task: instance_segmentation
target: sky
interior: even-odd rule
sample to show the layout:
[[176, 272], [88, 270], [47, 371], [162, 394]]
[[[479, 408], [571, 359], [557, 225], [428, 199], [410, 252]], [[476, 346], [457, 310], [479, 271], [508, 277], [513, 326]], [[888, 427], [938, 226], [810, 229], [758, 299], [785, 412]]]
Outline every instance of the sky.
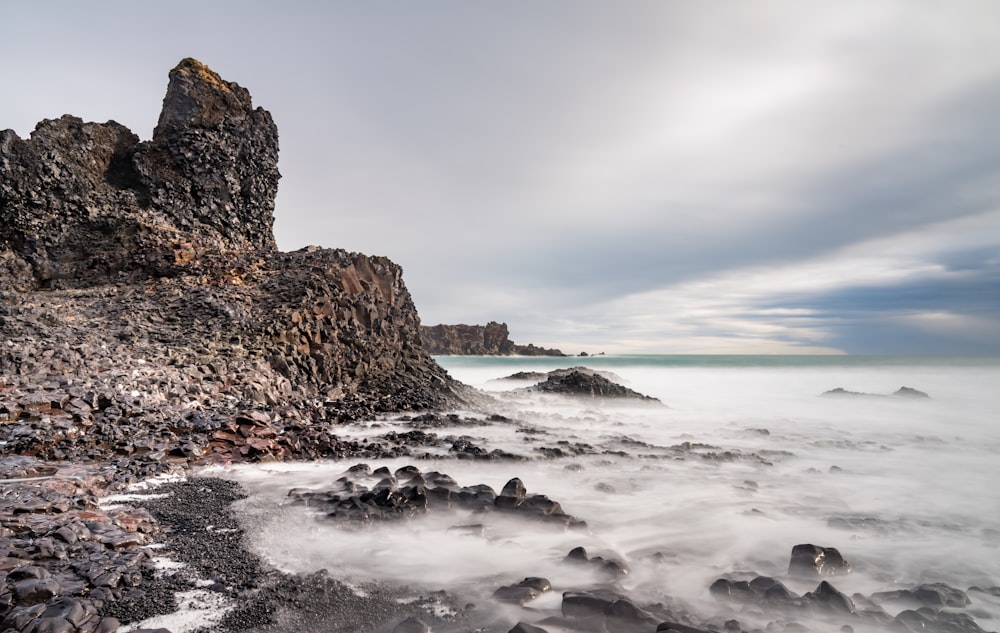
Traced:
[[0, 125], [26, 137], [40, 119], [72, 114], [91, 121], [117, 120], [148, 140], [157, 120], [171, 67], [192, 56], [251, 91], [255, 104], [270, 111], [279, 129], [281, 179], [274, 231], [283, 251], [314, 244], [388, 257], [399, 264], [424, 324], [507, 322], [513, 340], [580, 353], [696, 353], [1000, 354], [1000, 3], [993, 0], [752, 0], [632, 0], [625, 2], [578, 0], [282, 2], [0, 0]]

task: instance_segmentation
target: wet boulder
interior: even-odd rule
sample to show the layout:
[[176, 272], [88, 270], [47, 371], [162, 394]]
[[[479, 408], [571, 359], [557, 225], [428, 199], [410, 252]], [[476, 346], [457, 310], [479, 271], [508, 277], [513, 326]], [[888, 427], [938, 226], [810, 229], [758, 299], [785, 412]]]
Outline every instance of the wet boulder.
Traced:
[[519, 621], [513, 628], [508, 631], [508, 633], [548, 633], [546, 629]]
[[800, 544], [793, 547], [791, 554], [788, 571], [788, 575], [806, 578], [842, 575], [850, 573], [851, 567], [837, 549], [808, 544]]
[[623, 562], [619, 560], [606, 558], [599, 556], [590, 557], [583, 546], [574, 548], [564, 557], [563, 562], [576, 565], [588, 566], [597, 574], [609, 580], [615, 580], [627, 576], [630, 572], [629, 567]]
[[804, 594], [803, 599], [814, 605], [818, 611], [840, 614], [854, 614], [856, 610], [855, 604], [850, 597], [836, 589], [833, 585], [826, 581], [822, 581], [814, 591]]
[[430, 629], [428, 625], [420, 619], [415, 617], [409, 617], [398, 624], [392, 629], [392, 633], [429, 633]]
[[[659, 624], [656, 629], [656, 633], [664, 633], [668, 632], [681, 633], [711, 633], [709, 631], [680, 623], [667, 621]], [[725, 627], [726, 632], [731, 630], [729, 626]], [[728, 621], [732, 623], [736, 621]]]
[[956, 607], [964, 607], [970, 605], [970, 599], [965, 592], [944, 583], [930, 583], [919, 585], [911, 589], [874, 593], [871, 598], [882, 601], [895, 601], [906, 602], [918, 606], [924, 606], [933, 608]]
[[651, 630], [660, 623], [660, 620], [647, 611], [639, 607], [626, 597], [606, 590], [595, 590], [582, 592], [567, 592], [563, 593], [562, 613], [565, 618], [572, 620], [584, 620], [591, 624], [603, 620], [608, 631], [627, 633]]
[[936, 611], [926, 607], [915, 610], [905, 610], [897, 614], [890, 625], [891, 630], [901, 633], [922, 633], [930, 631], [936, 633], [985, 633], [982, 629], [969, 614], [944, 611]]
[[801, 597], [788, 589], [782, 582], [767, 576], [757, 576], [749, 580], [736, 578], [720, 578], [713, 582], [709, 589], [711, 594], [717, 598], [740, 603], [749, 603], [765, 606], [785, 608], [801, 606]]
[[515, 509], [523, 503], [526, 497], [526, 490], [522, 482], [519, 478], [513, 478], [506, 483], [501, 492], [496, 498], [495, 505], [497, 509], [510, 511]]
[[547, 579], [535, 577], [529, 577], [514, 585], [505, 586], [501, 587], [494, 592], [493, 597], [497, 601], [523, 605], [535, 599], [544, 592], [551, 590], [551, 584]]

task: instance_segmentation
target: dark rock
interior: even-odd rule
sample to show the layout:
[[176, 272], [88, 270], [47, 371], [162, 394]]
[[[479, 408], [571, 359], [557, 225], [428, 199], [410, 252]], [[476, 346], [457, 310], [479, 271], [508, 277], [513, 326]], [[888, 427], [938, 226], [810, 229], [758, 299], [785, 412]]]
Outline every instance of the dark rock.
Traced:
[[[291, 504], [320, 508], [327, 512], [327, 517], [333, 520], [358, 523], [401, 520], [431, 511], [448, 511], [460, 509], [473, 512], [486, 512], [494, 509], [515, 513], [526, 518], [572, 527], [583, 523], [562, 511], [559, 504], [543, 495], [526, 496], [523, 484], [516, 478], [509, 481], [503, 489], [507, 494], [497, 496], [494, 490], [484, 483], [464, 488], [448, 475], [436, 472], [413, 474], [415, 469], [404, 467], [396, 471], [405, 485], [381, 480], [370, 490], [361, 482], [350, 480], [352, 476], [366, 477], [368, 471], [360, 468], [338, 480], [338, 488], [325, 491], [291, 489], [288, 494]], [[472, 528], [458, 526], [453, 530], [483, 535], [485, 529], [480, 525]], [[530, 499], [532, 503], [524, 504], [524, 498]]]
[[430, 354], [439, 355], [514, 355], [537, 356], [566, 356], [561, 351], [536, 347], [532, 345], [518, 345], [509, 340], [507, 323], [491, 322], [484, 326], [474, 325], [446, 325], [422, 326], [421, 333], [424, 347]]
[[61, 594], [62, 590], [58, 580], [51, 578], [29, 578], [15, 583], [13, 588], [15, 601], [20, 605], [32, 605], [45, 602], [52, 598]]
[[605, 615], [613, 603], [622, 596], [607, 592], [564, 592], [562, 602], [562, 612], [565, 617], [580, 618], [599, 614]]
[[508, 633], [548, 633], [546, 629], [519, 621], [515, 626], [508, 631]]
[[527, 577], [517, 584], [520, 586], [532, 587], [540, 592], [546, 592], [552, 589], [551, 583], [548, 579], [539, 577]]
[[641, 394], [609, 380], [600, 375], [577, 370], [563, 375], [550, 376], [547, 380], [532, 387], [528, 390], [546, 393], [554, 393], [566, 395], [605, 399], [625, 399], [653, 403], [660, 403], [657, 399]]
[[[668, 622], [670, 621], [660, 623], [655, 630], [658, 633], [670, 631], [673, 631], [677, 633], [711, 633], [710, 631], [675, 622]], [[727, 631], [731, 630], [727, 625], [726, 629]], [[726, 625], [734, 621], [728, 621]]]
[[[98, 281], [99, 276], [159, 265], [155, 258], [183, 259], [197, 241], [228, 249], [274, 250], [273, 209], [279, 175], [277, 169], [277, 130], [267, 111], [253, 108], [249, 92], [235, 83], [227, 82], [198, 61], [186, 58], [172, 70], [161, 115], [151, 141], [143, 143], [120, 123], [85, 123], [71, 115], [40, 122], [26, 142], [7, 130], [0, 139], [0, 209], [4, 209], [0, 232], [0, 244], [19, 257], [36, 284], [50, 286]], [[162, 231], [164, 224], [178, 230]]]
[[[605, 590], [595, 590], [586, 592], [567, 592], [563, 593], [562, 610], [563, 616], [575, 623], [582, 620], [592, 626], [596, 625], [605, 627], [607, 630], [624, 633], [634, 633], [651, 630], [661, 621], [625, 597]], [[589, 626], [586, 630], [592, 630]]]
[[500, 379], [500, 380], [523, 381], [528, 381], [537, 382], [546, 378], [547, 376], [544, 372], [530, 371], [523, 371], [521, 372], [516, 372]]
[[931, 397], [926, 393], [909, 387], [903, 386], [891, 395], [894, 397], [898, 397], [922, 399]]
[[526, 495], [526, 490], [523, 484], [519, 478], [513, 478], [506, 483], [501, 492], [496, 498], [494, 503], [497, 508], [503, 510], [513, 510], [517, 508], [524, 502]]
[[816, 605], [819, 609], [830, 612], [844, 614], [852, 614], [856, 612], [856, 608], [851, 598], [839, 591], [827, 581], [822, 581], [818, 587], [812, 592], [804, 594], [803, 598]]
[[825, 392], [821, 395], [827, 397], [853, 397], [876, 398], [883, 398], [888, 397], [921, 399], [930, 398], [927, 393], [909, 387], [903, 386], [895, 392], [888, 396], [881, 394], [876, 394], [861, 392], [850, 391], [840, 387]]
[[935, 608], [952, 607], [965, 607], [971, 603], [967, 593], [943, 583], [929, 583], [917, 586], [912, 589], [897, 590], [888, 592], [879, 592], [871, 595], [873, 599], [882, 601], [893, 600], [908, 602], [921, 606], [926, 606]]
[[565, 562], [584, 563], [589, 562], [589, 557], [585, 547], [579, 546], [574, 548], [568, 553], [564, 559]]
[[[597, 614], [587, 617], [566, 617], [550, 616], [540, 621], [539, 624], [563, 630], [578, 631], [585, 633], [612, 633], [607, 625], [607, 618], [602, 614]], [[614, 633], [623, 633], [616, 630]]]
[[751, 589], [749, 582], [744, 580], [733, 580], [725, 578], [719, 578], [712, 583], [709, 588], [710, 593], [715, 597], [742, 602], [748, 601], [755, 597], [754, 593]]
[[[342, 457], [351, 451], [316, 422], [369, 417], [377, 412], [438, 408], [450, 401], [481, 398], [452, 380], [422, 348], [418, 317], [397, 265], [384, 258], [312, 247], [288, 254], [276, 252], [272, 229], [277, 180], [277, 132], [268, 112], [253, 106], [248, 91], [187, 58], [172, 70], [162, 112], [152, 140], [144, 142], [117, 123], [85, 123], [71, 116], [41, 122], [27, 141], [10, 131], [0, 132], [0, 337], [0, 376], [25, 388], [15, 400], [0, 402], [2, 419], [22, 423], [0, 429], [6, 452], [55, 460], [128, 459], [129, 468], [151, 477], [177, 462]], [[296, 417], [275, 414], [278, 405], [295, 408]], [[25, 504], [22, 511], [42, 510], [45, 505]], [[37, 426], [44, 415], [51, 433]], [[77, 381], [86, 387], [57, 388]], [[58, 538], [73, 540], [65, 530]]]
[[505, 586], [496, 590], [493, 595], [494, 599], [504, 602], [514, 603], [522, 605], [536, 598], [543, 593], [551, 590], [551, 584], [546, 578], [532, 577], [528, 577], [515, 585]]
[[512, 585], [498, 588], [493, 594], [493, 598], [498, 601], [518, 604], [523, 605], [533, 600], [539, 596], [541, 592], [534, 588], [528, 586]]
[[392, 633], [429, 633], [430, 629], [427, 624], [420, 619], [415, 617], [409, 617], [398, 624], [392, 629]]
[[850, 573], [852, 566], [845, 560], [837, 549], [823, 547], [811, 544], [800, 544], [793, 547], [791, 554], [788, 571], [789, 575], [804, 577], [823, 577], [841, 575]]
[[936, 633], [983, 633], [983, 629], [978, 625], [972, 617], [965, 613], [958, 613], [946, 611], [937, 611], [927, 608], [922, 608], [917, 610], [905, 610], [899, 613], [893, 620], [890, 626], [891, 630], [906, 633], [919, 633], [929, 631]]
[[884, 395], [850, 391], [840, 387], [838, 387], [822, 393], [821, 396], [826, 397], [870, 397], [879, 398], [884, 397]]

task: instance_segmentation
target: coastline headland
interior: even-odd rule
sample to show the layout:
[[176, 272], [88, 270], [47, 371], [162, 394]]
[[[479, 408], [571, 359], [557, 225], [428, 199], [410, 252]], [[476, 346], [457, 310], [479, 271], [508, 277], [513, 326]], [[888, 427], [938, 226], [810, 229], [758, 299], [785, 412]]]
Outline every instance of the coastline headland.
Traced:
[[[28, 633], [140, 633], [360, 633], [547, 633], [564, 632], [797, 633], [810, 630], [984, 633], [976, 620], [997, 621], [997, 575], [974, 572], [956, 552], [978, 562], [997, 546], [987, 487], [972, 487], [973, 475], [946, 489], [921, 483], [927, 472], [941, 473], [969, 461], [969, 473], [985, 472], [995, 454], [981, 429], [997, 407], [947, 409], [957, 402], [905, 388], [889, 397], [836, 389], [841, 398], [787, 398], [785, 381], [812, 389], [814, 376], [791, 363], [764, 399], [758, 373], [727, 391], [711, 372], [680, 372], [643, 359], [643, 370], [671, 369], [644, 383], [688, 399], [676, 407], [615, 383], [616, 375], [579, 366], [513, 374], [506, 389], [479, 392], [451, 378], [430, 354], [525, 354], [558, 351], [512, 344], [505, 324], [423, 328], [398, 266], [386, 258], [317, 247], [280, 253], [272, 234], [279, 136], [269, 113], [253, 106], [249, 93], [191, 58], [171, 70], [159, 123], [146, 143], [117, 122], [87, 123], [70, 115], [40, 122], [28, 139], [0, 131], [0, 632]], [[851, 507], [862, 491], [889, 483], [886, 468], [910, 474], [864, 512]], [[969, 519], [937, 512], [935, 494], [944, 508], [969, 498]], [[897, 423], [872, 434], [874, 414]], [[301, 554], [309, 565], [282, 565], [281, 557]], [[973, 413], [971, 426], [961, 427], [953, 411]], [[937, 437], [942, 419], [949, 419], [948, 440]], [[536, 365], [567, 364], [564, 360], [530, 359]], [[366, 571], [359, 585], [350, 569]]]
[[386, 258], [317, 247], [279, 253], [271, 230], [278, 182], [278, 134], [269, 112], [253, 105], [249, 92], [190, 57], [171, 69], [162, 111], [151, 140], [144, 142], [118, 122], [88, 123], [70, 115], [40, 122], [27, 140], [8, 130], [0, 132], [0, 552], [4, 580], [0, 586], [0, 629], [27, 630], [50, 618], [44, 630], [103, 631], [145, 615], [152, 594], [148, 556], [140, 550], [160, 528], [146, 510], [101, 510], [97, 497], [153, 476], [183, 471], [192, 465], [391, 454], [405, 449], [405, 438], [361, 445], [334, 436], [330, 424], [385, 412], [439, 409], [475, 396], [438, 366], [421, 345], [419, 318], [398, 266]]
[[448, 325], [421, 326], [421, 333], [425, 349], [430, 353], [436, 355], [472, 355], [503, 356], [510, 355], [567, 357], [561, 350], [540, 347], [533, 344], [521, 345], [510, 340], [507, 324], [492, 321], [484, 325], [468, 325], [464, 324]]

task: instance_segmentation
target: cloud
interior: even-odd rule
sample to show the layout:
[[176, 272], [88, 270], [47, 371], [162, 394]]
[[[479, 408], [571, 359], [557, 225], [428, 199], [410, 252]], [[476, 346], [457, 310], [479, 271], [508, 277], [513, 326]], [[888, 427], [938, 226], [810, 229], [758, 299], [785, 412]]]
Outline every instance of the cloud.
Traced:
[[[622, 349], [849, 350], [970, 349], [929, 315], [948, 313], [950, 323], [987, 321], [977, 332], [991, 345], [996, 342], [982, 295], [994, 289], [1000, 201], [1000, 6], [990, 0], [915, 5], [909, 0], [814, 2], [768, 0], [747, 4], [641, 1], [624, 5], [586, 1], [479, 3], [452, 1], [293, 5], [178, 2], [167, 7], [111, 2], [0, 3], [0, 19], [14, 27], [0, 43], [0, 53], [21, 62], [0, 67], [0, 81], [12, 88], [0, 104], [0, 124], [26, 135], [38, 118], [70, 112], [95, 120], [117, 119], [149, 138], [171, 65], [191, 54], [247, 88], [278, 122], [282, 144], [276, 234], [282, 249], [317, 244], [389, 256], [404, 266], [406, 280], [425, 323], [508, 321], [515, 341]], [[47, 37], [39, 37], [32, 24], [45, 24]]]
[[[1000, 210], [855, 244], [826, 255], [781, 265], [738, 268], [629, 295], [582, 314], [582, 320], [615, 324], [606, 351], [634, 351], [653, 348], [661, 352], [696, 349], [700, 336], [710, 336], [713, 350], [734, 353], [751, 348], [814, 353], [818, 350], [864, 352], [864, 345], [855, 345], [850, 338], [860, 329], [892, 326], [910, 331], [904, 347], [897, 334], [895, 344], [881, 343], [881, 353], [940, 351], [943, 335], [967, 352], [1000, 352], [1000, 258], [1000, 237], [994, 229], [1000, 225]], [[577, 330], [564, 324], [557, 329], [542, 330], [550, 337]], [[563, 337], [561, 345], [580, 346], [589, 336], [576, 339]], [[962, 328], [944, 326], [957, 323], [976, 323], [976, 327], [956, 336]], [[951, 314], [948, 320], [926, 316], [944, 312]], [[958, 253], [963, 265], [950, 264]], [[982, 257], [966, 258], [969, 252], [980, 252]]]

